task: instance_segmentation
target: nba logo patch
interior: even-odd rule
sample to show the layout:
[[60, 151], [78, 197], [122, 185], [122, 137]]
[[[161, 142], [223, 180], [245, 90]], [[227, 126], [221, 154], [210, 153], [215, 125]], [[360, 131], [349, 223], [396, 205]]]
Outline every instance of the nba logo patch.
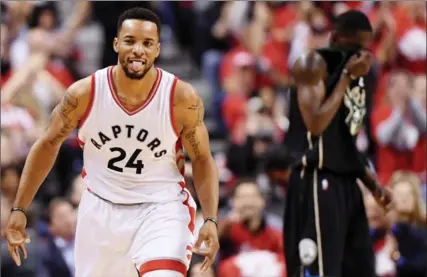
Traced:
[[323, 190], [327, 190], [329, 185], [327, 179], [323, 179], [321, 185], [322, 183], [322, 188]]

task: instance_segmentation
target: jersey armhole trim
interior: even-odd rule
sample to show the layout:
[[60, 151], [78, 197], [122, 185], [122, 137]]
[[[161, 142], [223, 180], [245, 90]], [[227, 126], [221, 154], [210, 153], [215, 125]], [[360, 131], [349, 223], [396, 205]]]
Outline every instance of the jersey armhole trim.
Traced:
[[175, 75], [171, 88], [170, 97], [170, 119], [173, 131], [178, 138], [180, 137], [180, 135], [176, 127], [174, 115], [174, 102], [176, 85], [177, 83], [178, 79]]
[[81, 129], [82, 127], [89, 115], [91, 110], [92, 110], [94, 100], [95, 88], [95, 74], [92, 74], [91, 79], [91, 88], [89, 97], [89, 101], [85, 111], [79, 123], [78, 128]]

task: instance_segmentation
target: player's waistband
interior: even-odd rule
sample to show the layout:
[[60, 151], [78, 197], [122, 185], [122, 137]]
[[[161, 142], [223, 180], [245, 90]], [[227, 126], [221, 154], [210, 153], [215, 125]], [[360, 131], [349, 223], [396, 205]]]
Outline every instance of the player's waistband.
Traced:
[[[103, 197], [98, 194], [92, 190], [87, 186], [86, 188], [88, 192], [95, 196], [96, 197], [106, 202], [114, 205], [123, 206], [136, 206], [144, 204], [148, 204], [147, 203], [146, 201], [142, 202], [128, 203], [120, 203], [114, 202]], [[181, 189], [181, 190], [185, 190], [186, 189], [186, 185], [184, 181], [181, 181], [176, 183]]]
[[94, 192], [89, 188], [87, 188], [87, 191], [96, 197], [104, 201], [114, 205], [125, 206], [135, 206], [145, 204], [143, 203], [116, 203], [104, 198], [100, 196]]

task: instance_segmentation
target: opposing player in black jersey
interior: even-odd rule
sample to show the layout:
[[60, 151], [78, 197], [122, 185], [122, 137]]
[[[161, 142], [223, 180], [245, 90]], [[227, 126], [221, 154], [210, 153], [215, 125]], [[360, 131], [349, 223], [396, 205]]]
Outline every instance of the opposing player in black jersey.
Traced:
[[371, 67], [373, 59], [371, 53], [366, 50], [373, 36], [371, 24], [366, 16], [358, 11], [349, 11], [339, 16], [336, 20], [328, 48], [315, 50], [303, 55], [297, 60], [292, 69], [296, 91], [291, 92], [290, 127], [285, 144], [301, 157], [299, 163], [293, 167], [289, 182], [285, 215], [285, 247], [288, 275], [292, 277], [309, 276], [348, 277], [375, 277], [374, 256], [370, 241], [367, 221], [361, 191], [355, 180], [360, 179], [371, 191], [379, 202], [385, 205], [390, 200], [389, 194], [378, 185], [367, 168], [367, 164], [356, 148], [355, 140], [366, 115], [366, 100], [371, 89], [365, 78]]

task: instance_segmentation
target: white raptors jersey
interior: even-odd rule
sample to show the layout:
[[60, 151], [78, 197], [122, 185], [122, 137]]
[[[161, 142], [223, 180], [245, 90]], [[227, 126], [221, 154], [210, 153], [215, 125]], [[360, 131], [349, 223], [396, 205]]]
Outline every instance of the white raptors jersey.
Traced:
[[108, 67], [95, 72], [92, 76], [92, 93], [88, 108], [79, 128], [78, 139], [83, 148], [84, 164], [84, 169], [82, 174], [89, 189], [96, 194], [114, 203], [121, 203], [126, 204], [167, 201], [179, 194], [182, 188], [179, 183], [183, 181], [183, 177], [177, 166], [177, 161], [183, 157], [177, 157], [177, 153], [181, 148], [179, 138], [174, 128], [172, 111], [174, 90], [177, 79], [174, 75], [157, 68], [157, 78], [144, 104], [136, 110], [130, 112], [120, 104], [112, 77], [113, 67]]

